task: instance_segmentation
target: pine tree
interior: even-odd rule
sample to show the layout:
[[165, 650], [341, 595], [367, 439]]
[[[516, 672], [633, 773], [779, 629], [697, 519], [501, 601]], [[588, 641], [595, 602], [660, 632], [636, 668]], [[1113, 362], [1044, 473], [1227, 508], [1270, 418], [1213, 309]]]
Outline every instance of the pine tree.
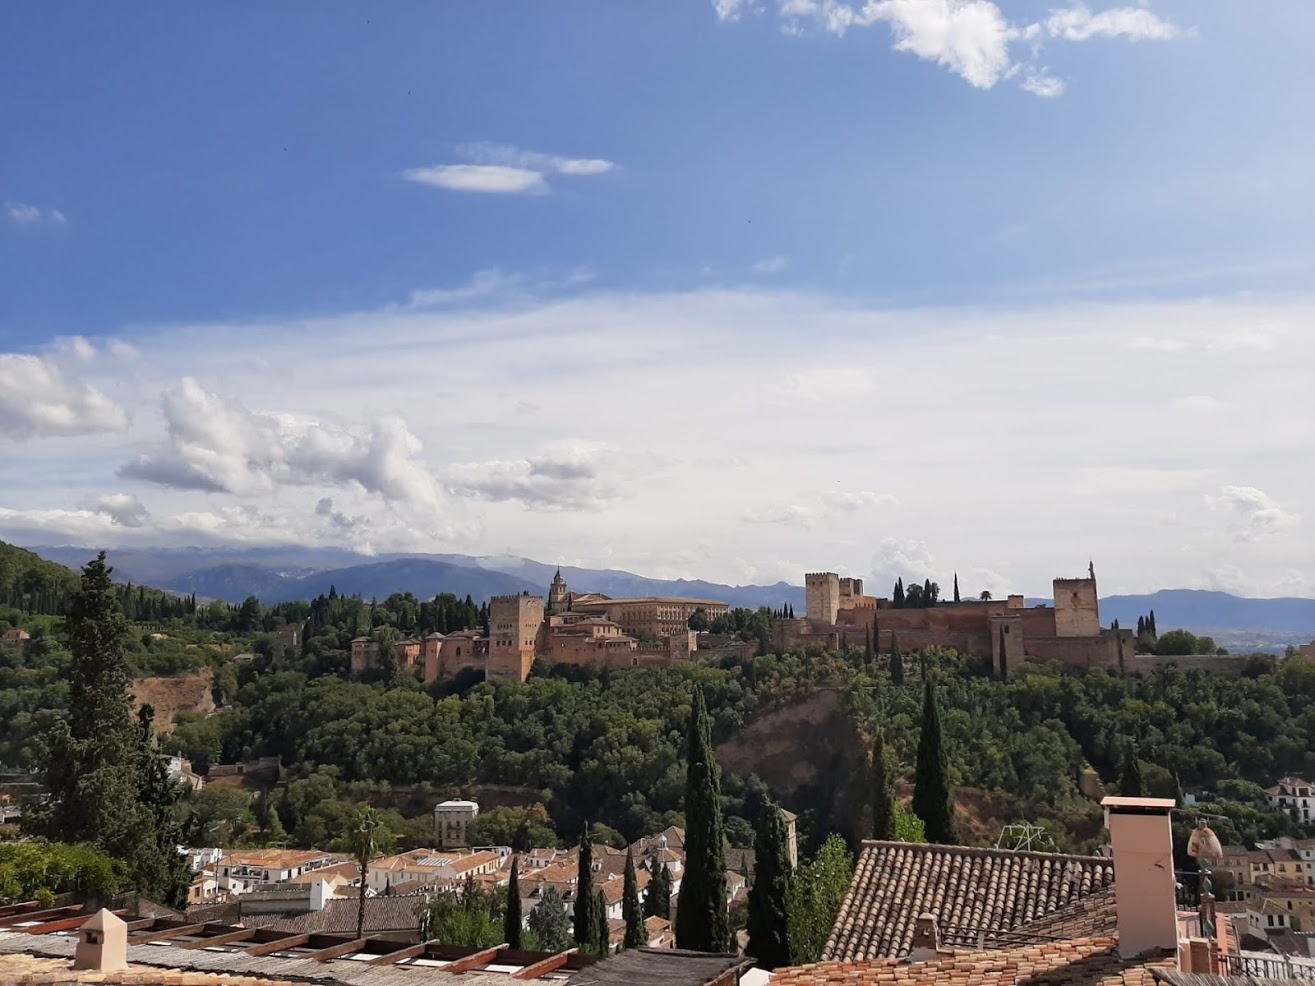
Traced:
[[600, 888], [595, 894], [592, 911], [594, 922], [594, 926], [592, 938], [592, 947], [596, 954], [606, 957], [610, 951], [610, 939], [609, 922], [607, 914], [607, 905], [604, 893]]
[[676, 916], [676, 945], [680, 948], [706, 952], [729, 953], [732, 945], [728, 911], [724, 853], [725, 839], [720, 802], [719, 770], [712, 748], [711, 725], [701, 687], [695, 685], [689, 727], [685, 803], [685, 864]]
[[1119, 783], [1119, 795], [1125, 797], [1147, 797], [1147, 790], [1141, 772], [1140, 761], [1133, 743], [1127, 742], [1124, 749], [1122, 766]]
[[181, 857], [176, 850], [180, 837], [172, 818], [179, 794], [154, 746], [148, 709], [143, 720], [134, 718], [130, 691], [131, 673], [125, 658], [125, 640], [130, 631], [103, 551], [83, 568], [79, 589], [71, 599], [65, 625], [72, 657], [68, 673], [68, 706], [76, 714], [58, 721], [46, 738], [41, 777], [48, 793], [46, 802], [24, 814], [24, 830], [56, 841], [88, 844], [126, 863], [132, 884], [142, 894], [175, 905], [184, 902], [189, 878], [176, 864]]
[[643, 916], [639, 897], [637, 879], [634, 867], [633, 850], [628, 847], [626, 858], [624, 877], [622, 910], [625, 924], [625, 932], [623, 947], [627, 949], [639, 948], [647, 944], [643, 922]]
[[902, 685], [904, 681], [904, 673], [903, 660], [898, 648], [895, 634], [892, 630], [892, 635], [890, 659], [890, 673], [891, 683], [896, 686]]
[[924, 821], [928, 842], [938, 844], [957, 844], [958, 837], [948, 777], [948, 764], [943, 742], [938, 705], [931, 678], [925, 680], [923, 716], [917, 752], [914, 793], [911, 806], [914, 814]]
[[895, 818], [895, 799], [891, 766], [885, 750], [882, 730], [878, 727], [874, 736], [872, 752], [872, 802], [873, 816], [872, 839], [890, 841], [896, 839]]
[[670, 920], [670, 900], [672, 888], [672, 881], [670, 872], [663, 860], [655, 859], [650, 868], [651, 877], [644, 900], [644, 916], [656, 916], [666, 920]]
[[578, 856], [578, 872], [574, 918], [574, 939], [581, 948], [588, 948], [596, 939], [596, 929], [592, 912], [594, 900], [593, 889], [592, 851], [586, 822], [581, 837]]
[[789, 909], [790, 887], [793, 876], [788, 854], [786, 826], [779, 808], [769, 800], [764, 806], [757, 828], [755, 843], [755, 877], [748, 896], [748, 938], [747, 953], [755, 958], [759, 967], [768, 970], [791, 964], [789, 937]]
[[519, 886], [518, 857], [514, 857], [509, 878], [506, 903], [504, 911], [504, 941], [510, 949], [522, 949], [522, 904]]
[[538, 940], [539, 947], [547, 951], [557, 952], [564, 951], [570, 947], [572, 939], [571, 927], [562, 901], [557, 892], [552, 886], [548, 886], [543, 891], [538, 904], [531, 911], [528, 920], [528, 928]]

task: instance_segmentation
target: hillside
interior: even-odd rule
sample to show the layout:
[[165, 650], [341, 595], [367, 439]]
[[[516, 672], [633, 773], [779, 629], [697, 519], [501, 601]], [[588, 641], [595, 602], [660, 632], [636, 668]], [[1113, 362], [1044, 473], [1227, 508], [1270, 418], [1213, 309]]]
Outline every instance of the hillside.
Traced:
[[1106, 623], [1117, 618], [1123, 626], [1134, 626], [1138, 617], [1154, 609], [1158, 628], [1183, 627], [1198, 633], [1222, 630], [1260, 630], [1301, 633], [1315, 636], [1315, 599], [1293, 597], [1265, 599], [1243, 598], [1217, 591], [1178, 589], [1164, 589], [1151, 594], [1112, 596], [1100, 601], [1102, 620]]
[[[31, 551], [0, 541], [0, 603], [26, 608], [25, 603], [42, 594], [52, 597], [62, 596], [77, 586], [77, 575], [69, 568], [46, 559]], [[94, 555], [83, 556], [83, 562]]]

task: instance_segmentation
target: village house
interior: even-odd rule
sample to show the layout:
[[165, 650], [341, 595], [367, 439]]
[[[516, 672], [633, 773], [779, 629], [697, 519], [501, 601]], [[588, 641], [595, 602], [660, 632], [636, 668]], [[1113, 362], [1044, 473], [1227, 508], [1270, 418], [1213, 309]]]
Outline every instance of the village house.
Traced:
[[468, 878], [496, 872], [502, 867], [502, 856], [497, 852], [486, 850], [470, 853], [448, 852], [432, 849], [415, 849], [407, 852], [381, 858], [371, 863], [367, 879], [367, 886], [376, 893], [384, 893], [394, 885], [406, 883], [417, 883], [423, 886], [441, 889], [457, 889]]
[[225, 854], [215, 867], [219, 892], [225, 894], [243, 894], [262, 884], [280, 883], [334, 862], [330, 854], [315, 850], [259, 849], [255, 850], [238, 850]]
[[469, 846], [468, 829], [479, 813], [479, 804], [469, 800], [452, 799], [437, 804], [434, 809], [434, 833], [438, 846], [445, 849], [456, 848], [464, 848]]
[[0, 635], [0, 647], [13, 650], [20, 650], [31, 640], [31, 636], [29, 632], [23, 629], [17, 628], [4, 630]]
[[1269, 807], [1287, 812], [1299, 821], [1310, 822], [1315, 811], [1315, 789], [1309, 781], [1294, 777], [1282, 777], [1276, 785], [1265, 790]]

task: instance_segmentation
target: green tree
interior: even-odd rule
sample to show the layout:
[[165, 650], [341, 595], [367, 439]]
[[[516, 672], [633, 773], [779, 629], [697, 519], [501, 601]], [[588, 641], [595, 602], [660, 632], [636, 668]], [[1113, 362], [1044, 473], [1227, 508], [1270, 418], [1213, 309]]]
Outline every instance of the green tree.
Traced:
[[528, 920], [528, 928], [537, 940], [541, 949], [555, 952], [566, 951], [572, 944], [571, 925], [563, 902], [555, 889], [550, 886], [543, 890], [539, 901], [531, 911]]
[[1119, 784], [1119, 794], [1124, 797], [1147, 797], [1147, 788], [1143, 779], [1140, 761], [1133, 743], [1127, 742], [1124, 747]]
[[711, 725], [701, 687], [695, 684], [690, 714], [685, 795], [685, 863], [676, 918], [676, 947], [698, 951], [723, 953], [731, 950], [731, 941], [724, 850], [725, 840], [720, 799], [719, 768], [712, 748]]
[[921, 819], [911, 811], [897, 801], [894, 805], [894, 837], [895, 841], [913, 844], [919, 844], [927, 842], [925, 827]]
[[748, 938], [747, 953], [756, 959], [760, 967], [769, 970], [791, 964], [789, 914], [790, 888], [793, 875], [788, 853], [786, 825], [779, 807], [769, 800], [763, 807], [757, 828], [754, 881], [748, 894]]
[[450, 892], [440, 894], [427, 903], [422, 916], [421, 927], [422, 937], [450, 945], [478, 948], [487, 948], [503, 943], [504, 930], [499, 898], [493, 891], [482, 889], [468, 877], [460, 893]]
[[706, 610], [700, 607], [694, 610], [687, 622], [688, 629], [701, 632], [710, 630], [710, 622]]
[[896, 838], [894, 809], [895, 799], [891, 765], [885, 747], [882, 729], [878, 727], [874, 734], [872, 753], [872, 839], [890, 841]]
[[656, 916], [666, 920], [670, 920], [670, 901], [672, 889], [672, 880], [670, 872], [665, 863], [659, 859], [654, 859], [650, 869], [651, 877], [644, 900], [644, 916]]
[[917, 750], [915, 774], [915, 787], [912, 804], [913, 813], [923, 820], [929, 843], [956, 844], [958, 839], [948, 775], [948, 762], [942, 734], [939, 708], [931, 678], [925, 680], [922, 721]]
[[44, 804], [25, 813], [24, 829], [57, 841], [89, 844], [127, 864], [132, 885], [140, 892], [166, 903], [183, 904], [189, 877], [176, 849], [180, 837], [173, 820], [180, 793], [155, 749], [148, 710], [142, 720], [134, 721], [129, 685], [132, 675], [124, 653], [130, 630], [120, 608], [119, 596], [103, 551], [83, 568], [78, 591], [73, 595], [65, 625], [72, 657], [68, 670], [68, 707], [76, 713], [57, 721], [47, 736], [42, 776], [48, 795]]
[[892, 630], [891, 647], [889, 667], [891, 683], [896, 686], [902, 685], [904, 681], [904, 673], [903, 660], [897, 645], [896, 636]]
[[607, 956], [610, 951], [610, 933], [606, 899], [603, 891], [600, 889], [595, 892], [592, 914], [594, 925], [592, 940], [592, 947], [595, 953], [601, 956]]
[[88, 846], [77, 846], [39, 841], [0, 843], [0, 905], [38, 899], [49, 905], [57, 895], [68, 893], [82, 899], [96, 899], [116, 892], [123, 887], [126, 876], [124, 864]]
[[518, 869], [518, 857], [513, 857], [507, 891], [507, 897], [504, 912], [504, 928], [503, 939], [509, 948], [518, 949], [522, 948], [522, 911]]
[[790, 963], [795, 964], [818, 962], [847, 892], [853, 873], [853, 858], [843, 839], [833, 833], [810, 861], [803, 865], [791, 884], [789, 901]]
[[592, 911], [594, 903], [592, 857], [592, 848], [589, 837], [589, 829], [586, 823], [581, 835], [578, 854], [578, 872], [574, 913], [574, 937], [578, 947], [587, 948], [596, 940], [595, 920]]
[[380, 812], [375, 808], [361, 804], [349, 817], [344, 830], [337, 841], [337, 850], [351, 854], [358, 866], [360, 881], [358, 892], [358, 907], [356, 933], [357, 939], [363, 936], [366, 894], [370, 861], [391, 846], [393, 841], [393, 833], [387, 828]]
[[960, 593], [957, 575], [955, 571], [953, 581], [953, 600], [956, 604], [960, 602]]
[[639, 897], [637, 879], [634, 867], [633, 850], [628, 847], [625, 865], [623, 893], [623, 917], [625, 924], [624, 948], [629, 949], [641, 947], [647, 944], [643, 921], [643, 915]]

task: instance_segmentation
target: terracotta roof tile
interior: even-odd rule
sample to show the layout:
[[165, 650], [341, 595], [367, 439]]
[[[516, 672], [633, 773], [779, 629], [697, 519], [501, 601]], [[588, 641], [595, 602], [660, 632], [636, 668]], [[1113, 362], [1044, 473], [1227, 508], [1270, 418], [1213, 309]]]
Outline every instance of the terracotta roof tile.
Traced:
[[1009, 932], [1051, 916], [1074, 902], [1113, 886], [1113, 863], [1109, 858], [890, 842], [866, 842], [863, 847], [851, 885], [824, 951], [825, 960], [858, 961], [905, 955], [911, 948], [916, 917], [924, 912], [936, 915], [940, 928]]

